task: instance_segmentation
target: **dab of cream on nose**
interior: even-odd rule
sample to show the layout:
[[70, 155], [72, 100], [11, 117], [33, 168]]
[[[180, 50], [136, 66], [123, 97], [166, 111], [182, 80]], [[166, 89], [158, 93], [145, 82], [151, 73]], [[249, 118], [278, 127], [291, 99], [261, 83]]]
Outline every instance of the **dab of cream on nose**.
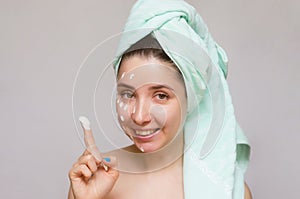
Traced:
[[80, 119], [79, 120], [83, 128], [87, 130], [90, 130], [90, 121], [88, 120], [89, 119], [83, 116], [82, 116], [78, 118]]

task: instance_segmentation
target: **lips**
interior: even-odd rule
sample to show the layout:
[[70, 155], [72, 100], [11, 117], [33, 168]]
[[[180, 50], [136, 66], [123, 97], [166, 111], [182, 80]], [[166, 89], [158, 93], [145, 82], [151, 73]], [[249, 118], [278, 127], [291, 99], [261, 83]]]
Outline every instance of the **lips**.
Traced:
[[145, 140], [148, 139], [146, 140], [150, 139], [160, 132], [160, 129], [150, 129], [148, 130], [135, 130], [134, 137], [136, 137], [136, 138]]
[[135, 134], [141, 136], [146, 136], [154, 133], [159, 129], [154, 129], [150, 130], [137, 130], [136, 129]]

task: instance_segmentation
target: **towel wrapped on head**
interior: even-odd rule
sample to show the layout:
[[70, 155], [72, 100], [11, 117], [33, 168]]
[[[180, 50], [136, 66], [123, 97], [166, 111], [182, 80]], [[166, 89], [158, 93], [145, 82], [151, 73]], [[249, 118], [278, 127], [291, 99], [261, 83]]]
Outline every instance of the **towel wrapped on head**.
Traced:
[[188, 115], [184, 127], [185, 144], [183, 173], [184, 177], [184, 191], [186, 199], [210, 198], [215, 199], [239, 199], [244, 197], [244, 174], [248, 162], [250, 150], [247, 140], [235, 119], [234, 111], [226, 79], [227, 73], [227, 57], [223, 49], [213, 39], [201, 17], [192, 6], [182, 0], [138, 0], [132, 9], [121, 38], [114, 66], [117, 73], [123, 53], [140, 48], [162, 48], [175, 64], [183, 75], [187, 94], [188, 107]]

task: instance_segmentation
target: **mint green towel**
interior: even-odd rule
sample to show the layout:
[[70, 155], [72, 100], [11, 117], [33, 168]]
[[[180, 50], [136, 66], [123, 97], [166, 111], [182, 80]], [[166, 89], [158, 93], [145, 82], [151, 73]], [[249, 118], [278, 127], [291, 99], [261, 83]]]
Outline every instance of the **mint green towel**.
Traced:
[[146, 36], [150, 34], [156, 39], [164, 50], [179, 68], [183, 75], [187, 91], [188, 107], [188, 115], [184, 126], [185, 142], [184, 163], [183, 167], [184, 181], [184, 191], [186, 199], [242, 199], [244, 196], [244, 173], [247, 167], [249, 158], [250, 150], [247, 140], [235, 119], [234, 111], [226, 80], [227, 70], [227, 57], [224, 51], [213, 39], [208, 31], [207, 27], [194, 8], [182, 0], [141, 0], [136, 2], [132, 9], [121, 38], [115, 63], [115, 69], [117, 72], [122, 55], [134, 44]]

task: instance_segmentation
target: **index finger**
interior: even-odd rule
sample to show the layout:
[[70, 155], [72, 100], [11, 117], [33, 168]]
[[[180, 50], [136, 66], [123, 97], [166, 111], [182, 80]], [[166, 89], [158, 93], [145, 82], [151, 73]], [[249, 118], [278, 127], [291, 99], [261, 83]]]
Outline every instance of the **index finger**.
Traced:
[[85, 117], [81, 116], [79, 119], [79, 121], [80, 121], [84, 131], [84, 140], [86, 148], [98, 161], [102, 161], [101, 153], [100, 152], [96, 145], [92, 132], [90, 126], [90, 121]]

